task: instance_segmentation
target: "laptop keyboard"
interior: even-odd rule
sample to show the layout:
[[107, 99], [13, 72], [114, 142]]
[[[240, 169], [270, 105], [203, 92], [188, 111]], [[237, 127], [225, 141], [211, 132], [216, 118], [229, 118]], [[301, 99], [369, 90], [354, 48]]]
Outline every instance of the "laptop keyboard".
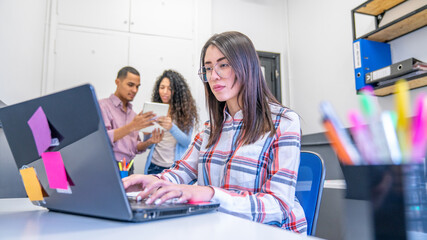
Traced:
[[168, 206], [181, 205], [185, 205], [185, 203], [178, 203], [178, 198], [171, 199], [166, 201], [163, 203], [158, 205], [156, 204], [146, 204], [146, 200], [148, 199], [142, 199], [141, 201], [137, 201], [136, 198], [137, 197], [129, 196], [128, 197], [128, 201], [129, 201], [132, 208], [144, 208], [151, 207], [149, 208], [155, 207]]

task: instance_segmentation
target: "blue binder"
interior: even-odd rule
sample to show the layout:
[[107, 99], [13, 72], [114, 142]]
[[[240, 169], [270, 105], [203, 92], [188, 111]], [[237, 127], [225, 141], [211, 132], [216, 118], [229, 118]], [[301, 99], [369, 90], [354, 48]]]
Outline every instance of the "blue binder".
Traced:
[[358, 39], [353, 42], [353, 47], [354, 63], [356, 90], [362, 89], [365, 85], [365, 74], [392, 64], [391, 57], [390, 45], [387, 43], [373, 41], [365, 39]]

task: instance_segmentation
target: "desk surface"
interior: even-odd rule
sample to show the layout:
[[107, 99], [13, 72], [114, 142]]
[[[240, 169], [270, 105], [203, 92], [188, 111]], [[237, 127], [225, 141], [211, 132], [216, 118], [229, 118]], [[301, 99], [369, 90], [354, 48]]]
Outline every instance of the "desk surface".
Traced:
[[132, 223], [101, 219], [61, 213], [51, 212], [46, 209], [32, 205], [30, 201], [26, 198], [13, 198], [9, 199], [0, 199], [0, 228], [1, 238], [11, 239], [93, 239], [101, 237], [104, 239], [123, 239], [124, 237], [131, 238], [139, 236], [145, 239], [185, 239], [189, 240], [212, 239], [243, 239], [247, 240], [254, 239], [289, 239], [315, 239], [317, 238], [304, 236], [288, 231], [257, 223], [219, 212], [215, 212], [185, 217], [168, 219], [142, 223]]

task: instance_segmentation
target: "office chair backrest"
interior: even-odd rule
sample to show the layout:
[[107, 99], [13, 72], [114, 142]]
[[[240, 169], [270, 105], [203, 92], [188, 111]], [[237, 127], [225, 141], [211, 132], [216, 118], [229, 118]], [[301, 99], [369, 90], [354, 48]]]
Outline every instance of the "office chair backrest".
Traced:
[[298, 173], [297, 183], [296, 190], [296, 196], [298, 199], [304, 210], [307, 222], [307, 235], [314, 235], [315, 233], [317, 223], [317, 219], [320, 206], [325, 176], [325, 171], [323, 161], [320, 156], [316, 153], [308, 151], [301, 151], [300, 160], [300, 165]]

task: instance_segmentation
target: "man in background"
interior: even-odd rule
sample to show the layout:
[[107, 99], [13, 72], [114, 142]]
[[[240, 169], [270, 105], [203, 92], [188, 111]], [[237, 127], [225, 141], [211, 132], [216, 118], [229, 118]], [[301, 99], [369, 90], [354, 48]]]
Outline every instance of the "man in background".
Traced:
[[[105, 126], [112, 145], [116, 160], [119, 161], [125, 160], [128, 165], [135, 155], [143, 152], [152, 144], [162, 141], [163, 133], [158, 130], [153, 131], [151, 137], [145, 141], [141, 141], [138, 133], [140, 129], [153, 125], [155, 115], [151, 112], [137, 114], [133, 111], [131, 101], [133, 101], [137, 93], [140, 86], [140, 74], [134, 67], [126, 66], [121, 69], [118, 73], [115, 82], [117, 87], [115, 93], [108, 98], [99, 100], [99, 102]], [[134, 169], [133, 164], [130, 170], [129, 168], [129, 174], [132, 174]]]

